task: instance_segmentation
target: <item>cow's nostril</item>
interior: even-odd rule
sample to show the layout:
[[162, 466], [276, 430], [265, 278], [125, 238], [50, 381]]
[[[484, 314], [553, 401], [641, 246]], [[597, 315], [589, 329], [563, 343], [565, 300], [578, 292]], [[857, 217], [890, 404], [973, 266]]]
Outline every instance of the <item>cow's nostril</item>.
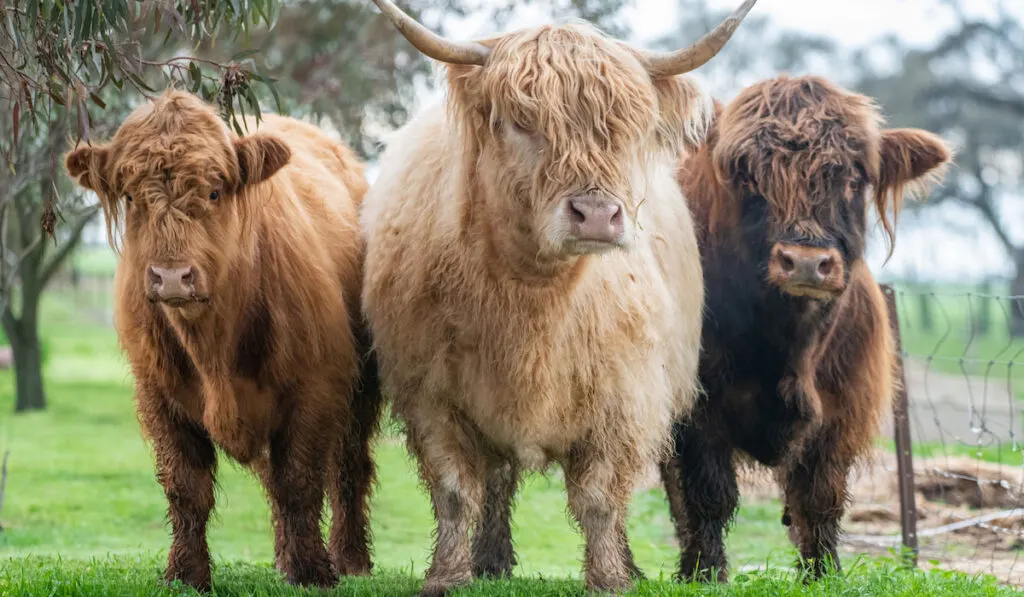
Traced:
[[612, 206], [613, 212], [609, 221], [613, 224], [619, 224], [622, 220], [622, 208], [616, 204]]
[[586, 221], [586, 217], [585, 213], [578, 208], [571, 201], [569, 204], [570, 213], [573, 223], [582, 223]]
[[818, 266], [818, 272], [821, 276], [826, 277], [831, 273], [834, 265], [834, 260], [830, 257], [824, 257]]
[[186, 273], [184, 273], [181, 279], [182, 283], [187, 285], [191, 285], [194, 281], [194, 277], [193, 270], [189, 269]]
[[162, 284], [163, 280], [161, 276], [151, 267], [147, 269], [148, 278], [151, 285], [157, 286]]
[[789, 273], [793, 272], [795, 269], [795, 262], [792, 257], [785, 253], [781, 253], [779, 259], [780, 264], [784, 272]]

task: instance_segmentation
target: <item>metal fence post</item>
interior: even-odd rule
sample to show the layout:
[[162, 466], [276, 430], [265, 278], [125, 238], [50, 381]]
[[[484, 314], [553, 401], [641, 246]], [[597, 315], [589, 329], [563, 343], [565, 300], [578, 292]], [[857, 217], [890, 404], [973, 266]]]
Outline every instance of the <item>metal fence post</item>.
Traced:
[[892, 405], [893, 409], [900, 507], [902, 542], [908, 553], [906, 554], [912, 566], [917, 566], [918, 546], [916, 500], [909, 415], [908, 395], [904, 367], [902, 346], [895, 291], [890, 285], [882, 284], [881, 288], [886, 300], [890, 326], [892, 330], [897, 354], [897, 378], [898, 384]]

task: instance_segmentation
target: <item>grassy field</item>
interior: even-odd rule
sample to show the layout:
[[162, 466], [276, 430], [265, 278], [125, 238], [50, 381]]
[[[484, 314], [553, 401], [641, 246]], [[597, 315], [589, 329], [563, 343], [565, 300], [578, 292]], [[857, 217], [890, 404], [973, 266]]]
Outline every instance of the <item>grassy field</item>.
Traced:
[[1010, 316], [1015, 310], [1019, 312], [1024, 308], [1022, 301], [990, 297], [1009, 295], [1009, 288], [1002, 285], [993, 285], [988, 288], [948, 286], [937, 287], [919, 287], [897, 284], [897, 307], [900, 320], [904, 351], [915, 358], [930, 359], [932, 367], [941, 372], [996, 378], [1005, 383], [1008, 370], [1007, 363], [1012, 361], [1016, 365], [1009, 369], [1018, 397], [1024, 396], [1024, 338], [1012, 338], [1009, 333]]
[[[140, 437], [131, 399], [130, 380], [109, 327], [84, 322], [68, 301], [52, 298], [44, 302], [44, 331], [49, 353], [46, 371], [51, 409], [45, 412], [11, 417], [14, 384], [9, 372], [0, 372], [0, 451], [10, 451], [9, 474], [0, 525], [0, 595], [148, 595], [181, 594], [181, 587], [167, 588], [158, 583], [169, 543], [163, 494], [154, 477], [150, 450]], [[729, 587], [700, 587], [667, 583], [677, 558], [663, 492], [657, 487], [636, 494], [629, 520], [631, 542], [639, 563], [652, 580], [638, 586], [637, 595], [1010, 595], [992, 581], [951, 573], [902, 571], [887, 560], [846, 558], [846, 576], [817, 583], [805, 592], [802, 584], [786, 571], [739, 573], [741, 566], [788, 567], [795, 555], [779, 522], [778, 503], [743, 504], [727, 544], [735, 574]], [[399, 437], [381, 437], [375, 451], [380, 477], [373, 504], [375, 575], [368, 579], [344, 581], [334, 595], [410, 595], [417, 590], [429, 556], [433, 523], [429, 505]], [[520, 563], [514, 581], [478, 583], [465, 592], [476, 595], [581, 595], [581, 539], [566, 515], [564, 487], [556, 468], [548, 476], [534, 475], [528, 478], [516, 508], [514, 534]], [[222, 460], [218, 482], [218, 508], [209, 535], [215, 561], [214, 584], [218, 595], [288, 595], [309, 593], [287, 587], [271, 567], [272, 543], [268, 510], [258, 485], [247, 472]]]

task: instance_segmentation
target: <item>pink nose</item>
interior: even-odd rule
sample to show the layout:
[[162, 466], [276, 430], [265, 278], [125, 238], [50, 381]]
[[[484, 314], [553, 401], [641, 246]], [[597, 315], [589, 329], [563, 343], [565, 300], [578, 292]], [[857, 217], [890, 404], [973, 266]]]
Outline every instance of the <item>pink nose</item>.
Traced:
[[195, 275], [192, 267], [166, 268], [155, 266], [149, 266], [147, 271], [149, 284], [152, 291], [161, 301], [186, 301], [192, 299], [195, 291]]
[[568, 203], [573, 235], [577, 240], [610, 243], [617, 243], [622, 239], [624, 232], [624, 226], [621, 205], [616, 201], [590, 195], [571, 198]]

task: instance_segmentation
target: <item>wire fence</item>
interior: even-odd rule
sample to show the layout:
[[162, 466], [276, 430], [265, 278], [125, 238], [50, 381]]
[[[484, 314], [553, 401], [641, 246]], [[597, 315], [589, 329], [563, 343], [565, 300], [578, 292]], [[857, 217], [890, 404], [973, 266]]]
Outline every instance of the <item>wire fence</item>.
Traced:
[[[994, 284], [978, 289], [937, 289], [900, 285], [886, 288], [894, 320], [899, 322], [904, 388], [895, 403], [893, 420], [873, 459], [855, 472], [850, 484], [853, 504], [845, 521], [847, 549], [860, 552], [909, 547], [921, 566], [949, 568], [972, 573], [987, 573], [1012, 584], [1024, 585], [1024, 454], [1020, 443], [1024, 404], [1024, 296], [1000, 295]], [[900, 433], [901, 413], [906, 413], [903, 437]]]

